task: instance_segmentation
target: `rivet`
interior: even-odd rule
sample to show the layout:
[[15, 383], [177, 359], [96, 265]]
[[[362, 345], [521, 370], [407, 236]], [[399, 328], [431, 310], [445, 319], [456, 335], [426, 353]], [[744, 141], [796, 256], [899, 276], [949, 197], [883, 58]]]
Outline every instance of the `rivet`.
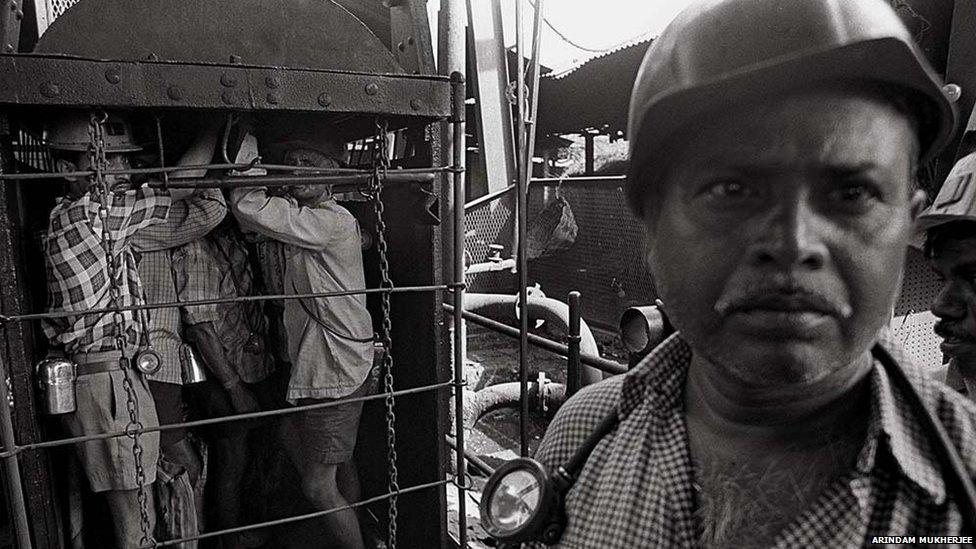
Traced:
[[24, 16], [24, 12], [23, 11], [18, 9], [15, 13], [15, 18], [18, 20], [22, 20]]
[[10, 3], [10, 7], [11, 11], [17, 11], [18, 7], [17, 2], [16, 3], [15, 1]]
[[415, 44], [415, 41], [413, 37], [411, 36], [412, 37], [408, 37], [407, 41], [408, 45], [412, 45], [411, 46]]
[[147, 55], [146, 60], [149, 61], [158, 61], [159, 59], [158, 55], [154, 52], [151, 52]]
[[278, 98], [276, 94], [272, 93], [268, 93], [266, 97], [267, 102], [274, 105], [278, 104]]
[[418, 99], [414, 99], [410, 100], [410, 108], [416, 111], [421, 109], [422, 105], [421, 101]]
[[112, 84], [118, 84], [121, 79], [120, 70], [117, 68], [108, 68], [105, 73], [105, 77], [108, 82]]
[[242, 59], [241, 56], [235, 55], [231, 55], [229, 58], [229, 62], [232, 64], [237, 64], [241, 63]]
[[224, 103], [230, 105], [234, 104], [236, 100], [235, 95], [231, 90], [226, 90], [221, 94], [221, 98]]
[[323, 93], [318, 96], [317, 100], [321, 107], [327, 107], [331, 104], [332, 100], [329, 94]]
[[397, 44], [397, 47], [400, 52], [404, 52], [406, 48], [405, 44], [402, 41]]
[[14, 52], [14, 48], [13, 45], [8, 43], [3, 48], [5, 52], [10, 53]]
[[228, 87], [236, 87], [238, 83], [237, 79], [232, 75], [227, 73], [221, 74], [220, 82], [223, 86]]
[[183, 89], [176, 85], [168, 86], [167, 92], [167, 96], [171, 99], [175, 101], [179, 101], [183, 99], [184, 95]]
[[951, 102], [955, 103], [961, 98], [962, 94], [962, 88], [958, 84], [950, 83], [942, 87], [944, 93]]
[[56, 97], [60, 95], [60, 89], [58, 85], [54, 83], [48, 82], [44, 82], [40, 87], [40, 91], [41, 95], [48, 98], [52, 98]]
[[277, 77], [269, 76], [265, 79], [266, 86], [270, 88], [275, 89], [279, 87], [280, 83], [279, 79]]
[[373, 83], [370, 83], [365, 86], [365, 93], [368, 95], [375, 95], [378, 93], [379, 89], [377, 84]]

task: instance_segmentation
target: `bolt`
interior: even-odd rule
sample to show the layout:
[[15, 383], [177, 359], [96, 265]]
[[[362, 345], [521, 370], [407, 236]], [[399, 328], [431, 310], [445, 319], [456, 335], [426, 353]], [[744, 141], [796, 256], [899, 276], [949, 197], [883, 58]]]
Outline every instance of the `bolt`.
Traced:
[[278, 88], [280, 84], [280, 80], [277, 77], [269, 76], [265, 79], [266, 86], [270, 88], [274, 89]]
[[405, 44], [402, 41], [397, 44], [397, 47], [400, 52], [404, 52], [406, 48]]
[[44, 82], [40, 87], [40, 91], [41, 95], [48, 98], [52, 98], [56, 97], [60, 95], [60, 89], [58, 85], [54, 83], [48, 82]]
[[220, 82], [223, 86], [228, 87], [236, 87], [238, 83], [237, 79], [232, 75], [227, 73], [221, 74]]
[[374, 83], [370, 83], [365, 86], [365, 93], [372, 96], [377, 94], [379, 90], [378, 85]]
[[5, 52], [10, 53], [14, 52], [14, 47], [13, 45], [8, 43], [3, 48]]
[[15, 18], [18, 20], [22, 20], [24, 16], [24, 12], [23, 11], [18, 9], [18, 10], [15, 11]]
[[228, 61], [232, 64], [240, 64], [242, 60], [241, 56], [235, 55], [231, 55]]
[[953, 83], [949, 83], [942, 87], [944, 93], [950, 101], [954, 103], [958, 101], [962, 95], [962, 88], [958, 85]]
[[274, 105], [278, 104], [279, 100], [277, 95], [273, 93], [268, 93], [266, 99], [268, 103]]
[[108, 82], [112, 84], [119, 84], [121, 77], [119, 68], [108, 68], [105, 73], [105, 77]]
[[154, 52], [151, 52], [147, 55], [146, 60], [149, 61], [158, 61], [159, 59], [158, 55]]
[[176, 101], [180, 101], [184, 98], [184, 93], [183, 89], [176, 85], [168, 86], [167, 92], [167, 96], [172, 100]]
[[18, 7], [17, 2], [16, 3], [15, 1], [10, 3], [10, 7], [11, 11], [17, 11]]
[[410, 105], [411, 109], [416, 111], [420, 110], [422, 106], [422, 102], [418, 99], [413, 99], [410, 101]]
[[411, 36], [412, 37], [408, 37], [407, 41], [408, 45], [412, 45], [411, 46], [415, 44], [415, 41], [413, 37]]
[[319, 104], [323, 107], [327, 107], [331, 104], [332, 100], [331, 96], [326, 93], [321, 93], [317, 99]]
[[230, 105], [235, 104], [236, 100], [234, 93], [230, 90], [226, 90], [221, 94], [221, 98], [224, 103]]

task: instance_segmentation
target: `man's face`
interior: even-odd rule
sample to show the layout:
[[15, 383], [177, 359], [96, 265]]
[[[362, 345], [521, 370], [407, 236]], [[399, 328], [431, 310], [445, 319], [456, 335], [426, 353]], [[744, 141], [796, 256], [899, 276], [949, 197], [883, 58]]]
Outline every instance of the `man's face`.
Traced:
[[924, 202], [924, 193], [912, 190], [912, 156], [918, 148], [910, 122], [881, 100], [851, 93], [809, 92], [723, 112], [686, 132], [669, 174], [647, 200], [647, 258], [670, 320], [697, 353], [745, 384], [763, 387], [814, 381], [851, 364], [869, 348], [881, 326], [886, 323], [900, 284], [906, 248], [915, 219]]
[[[283, 160], [284, 164], [306, 167], [331, 168], [341, 167], [337, 161], [316, 150], [303, 148], [288, 151], [284, 156]], [[325, 199], [329, 192], [329, 188], [325, 185], [317, 184], [290, 185], [289, 192], [297, 201], [306, 204], [313, 204]]]
[[[59, 162], [58, 170], [63, 172], [70, 171], [84, 171], [92, 169], [88, 153], [78, 153], [74, 162]], [[120, 175], [108, 174], [103, 176], [112, 192], [123, 192], [132, 188], [131, 175]], [[106, 153], [107, 169], [111, 170], [130, 169], [128, 153]], [[87, 177], [68, 178], [69, 192], [72, 196], [79, 196], [88, 191], [90, 183]]]
[[932, 306], [932, 311], [940, 320], [934, 329], [944, 340], [940, 347], [945, 354], [969, 364], [976, 364], [976, 237], [943, 240], [933, 252], [931, 264], [944, 283]]

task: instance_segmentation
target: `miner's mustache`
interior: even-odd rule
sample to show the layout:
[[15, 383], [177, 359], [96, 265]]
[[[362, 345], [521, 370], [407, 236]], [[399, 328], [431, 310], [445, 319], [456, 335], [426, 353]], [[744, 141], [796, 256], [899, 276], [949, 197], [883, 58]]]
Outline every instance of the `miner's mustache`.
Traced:
[[832, 292], [818, 284], [808, 283], [793, 280], [785, 282], [767, 281], [759, 280], [742, 287], [734, 287], [724, 292], [714, 306], [715, 311], [722, 316], [745, 310], [760, 309], [807, 309], [842, 318], [851, 318], [853, 309], [846, 299], [834, 296]]

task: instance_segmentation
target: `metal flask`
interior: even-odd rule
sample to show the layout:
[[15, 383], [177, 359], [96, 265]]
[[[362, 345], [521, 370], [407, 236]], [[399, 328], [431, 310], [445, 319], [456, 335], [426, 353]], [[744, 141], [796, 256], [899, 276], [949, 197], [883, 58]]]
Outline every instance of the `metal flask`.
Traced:
[[185, 344], [181, 344], [179, 352], [180, 356], [181, 372], [183, 384], [188, 385], [199, 383], [206, 381], [207, 377], [204, 369], [200, 363], [192, 346]]
[[51, 415], [71, 413], [76, 411], [75, 381], [77, 376], [77, 369], [76, 364], [65, 358], [49, 358], [39, 362], [36, 367], [36, 372], [38, 384], [44, 396], [42, 405], [45, 412]]

